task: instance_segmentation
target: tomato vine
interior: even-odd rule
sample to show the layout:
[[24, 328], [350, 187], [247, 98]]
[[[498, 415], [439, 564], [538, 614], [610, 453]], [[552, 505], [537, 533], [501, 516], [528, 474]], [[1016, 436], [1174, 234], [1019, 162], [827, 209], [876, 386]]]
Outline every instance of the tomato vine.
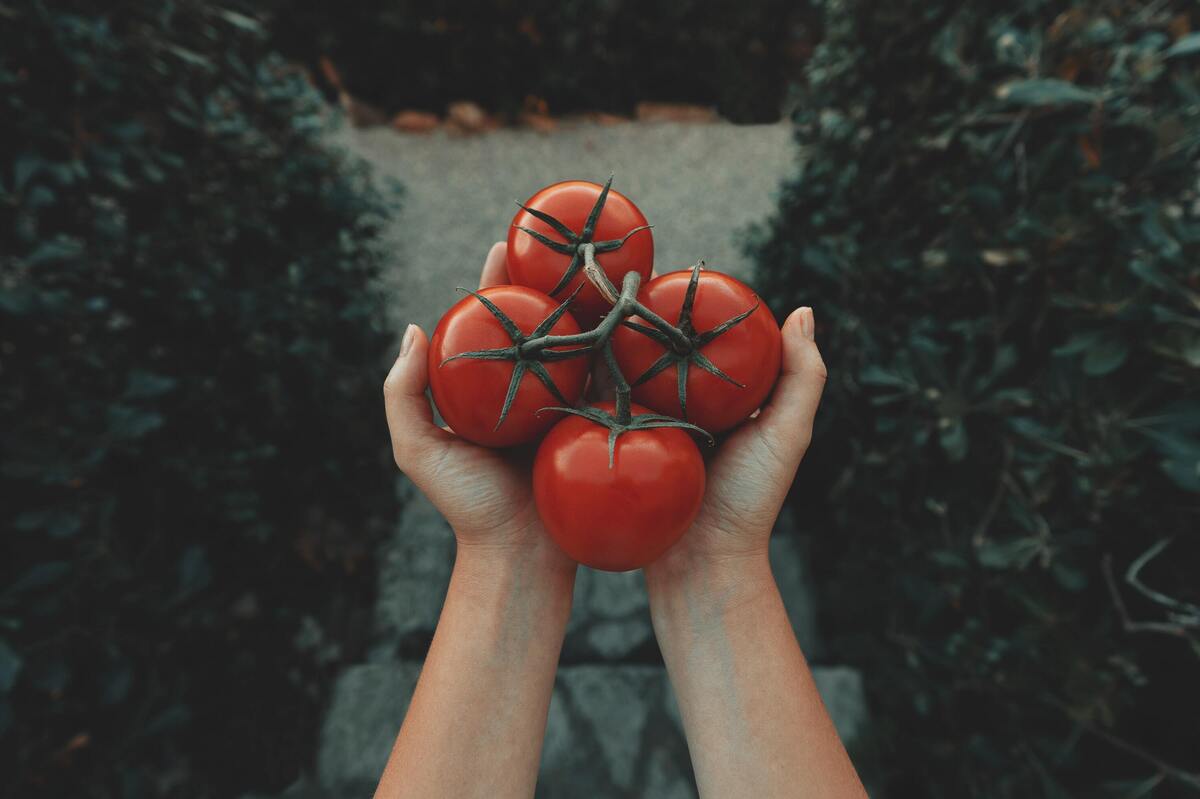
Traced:
[[[698, 333], [690, 320], [703, 264], [702, 260], [693, 267], [677, 325], [671, 324], [637, 299], [642, 277], [638, 271], [626, 272], [619, 292], [595, 261], [595, 254], [612, 243], [587, 241], [611, 182], [609, 178], [582, 234], [574, 240], [572, 268], [578, 259], [578, 268], [612, 307], [593, 329], [570, 335], [551, 335], [548, 331], [568, 311], [582, 284], [527, 336], [502, 310], [480, 293], [460, 288], [476, 298], [497, 320], [512, 340], [512, 346], [464, 352], [447, 358], [444, 362], [462, 358], [514, 361], [514, 368], [496, 429], [503, 423], [524, 377], [532, 373], [563, 405], [543, 408], [580, 416], [608, 428], [609, 467], [613, 461], [617, 438], [624, 432], [661, 427], [683, 428], [703, 436], [712, 444], [713, 436], [699, 426], [686, 422], [686, 384], [689, 364], [697, 366], [738, 387], [744, 387], [701, 354], [701, 348], [745, 320], [759, 307], [758, 303], [709, 330]], [[673, 365], [677, 372], [678, 397], [684, 420], [658, 413], [638, 414], [631, 413], [631, 386], [612, 352], [611, 337], [621, 324], [665, 346], [666, 353], [635, 381], [635, 386]], [[593, 406], [570, 408], [543, 363], [579, 357], [600, 351], [615, 386], [615, 410], [611, 413]], [[550, 215], [521, 206], [566, 236], [569, 230]], [[521, 228], [547, 246], [557, 248], [561, 244], [533, 231]], [[563, 286], [574, 276], [572, 272], [560, 281]], [[634, 315], [649, 324], [628, 321]]]

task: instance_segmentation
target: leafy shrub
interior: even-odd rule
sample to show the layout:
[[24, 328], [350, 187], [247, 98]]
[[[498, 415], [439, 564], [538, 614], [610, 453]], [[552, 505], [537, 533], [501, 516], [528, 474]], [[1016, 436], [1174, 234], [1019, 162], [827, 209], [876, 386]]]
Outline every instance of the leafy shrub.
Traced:
[[619, 0], [603, 3], [555, 0], [514, 3], [503, 0], [468, 4], [437, 0], [374, 0], [352, 4], [271, 0], [273, 37], [283, 52], [315, 66], [320, 55], [329, 56], [352, 93], [389, 109], [414, 108], [441, 111], [450, 100], [474, 100], [498, 112], [520, 111], [528, 95], [545, 100], [554, 112], [603, 110], [628, 114], [639, 100], [716, 104], [724, 115], [741, 122], [778, 120], [783, 91], [796, 57], [793, 33], [807, 10], [802, 6], [794, 10], [780, 0], [755, 0], [736, 4], [675, 0]]
[[1194, 678], [1200, 655], [1200, 591], [1195, 580], [1200, 530], [1200, 39], [1200, 14], [1185, 2], [999, 2], [827, 0], [824, 38], [808, 67], [808, 86], [795, 122], [803, 164], [756, 249], [760, 285], [783, 308], [812, 303], [831, 374], [816, 440], [792, 499], [811, 518], [822, 608], [836, 658], [858, 664], [867, 676], [889, 796], [1195, 796], [1200, 739], [1195, 733], [1200, 701]]
[[0, 85], [5, 123], [0, 129], [0, 447], [3, 451], [0, 570], [0, 794], [7, 796], [226, 796], [249, 787], [281, 788], [311, 755], [322, 693], [339, 658], [357, 656], [370, 599], [369, 569], [354, 572], [391, 501], [386, 438], [378, 408], [379, 357], [388, 344], [374, 282], [379, 267], [373, 240], [385, 201], [360, 169], [324, 147], [322, 105], [302, 76], [266, 51], [258, 21], [236, 10], [198, 1], [0, 2]]

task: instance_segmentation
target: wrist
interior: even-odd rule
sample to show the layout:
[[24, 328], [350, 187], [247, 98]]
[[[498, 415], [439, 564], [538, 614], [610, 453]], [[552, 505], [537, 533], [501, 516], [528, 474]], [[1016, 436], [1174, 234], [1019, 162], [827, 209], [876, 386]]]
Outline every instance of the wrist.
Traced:
[[454, 566], [454, 579], [474, 592], [489, 593], [508, 590], [517, 585], [522, 590], [551, 597], [564, 593], [569, 598], [572, 594], [577, 566], [543, 533], [533, 540], [519, 544], [499, 541], [458, 541]]
[[719, 619], [740, 608], [757, 604], [778, 593], [770, 566], [767, 548], [742, 553], [717, 556], [703, 555], [684, 549], [667, 553], [664, 557], [646, 567], [645, 573], [652, 620], [655, 625], [668, 624], [677, 616], [686, 615], [692, 623]]

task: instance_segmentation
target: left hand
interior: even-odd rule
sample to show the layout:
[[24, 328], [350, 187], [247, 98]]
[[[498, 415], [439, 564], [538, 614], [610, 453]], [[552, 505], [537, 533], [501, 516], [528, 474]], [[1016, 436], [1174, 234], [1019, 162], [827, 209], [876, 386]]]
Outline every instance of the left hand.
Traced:
[[[428, 381], [428, 338], [417, 325], [408, 326], [401, 351], [384, 384], [385, 405], [395, 461], [449, 522], [462, 549], [536, 555], [539, 561], [556, 568], [571, 569], [575, 566], [544, 533], [533, 499], [529, 452], [488, 449], [460, 439], [450, 429], [436, 426], [426, 392]], [[480, 280], [480, 288], [507, 283], [506, 244], [497, 242], [488, 253]]]

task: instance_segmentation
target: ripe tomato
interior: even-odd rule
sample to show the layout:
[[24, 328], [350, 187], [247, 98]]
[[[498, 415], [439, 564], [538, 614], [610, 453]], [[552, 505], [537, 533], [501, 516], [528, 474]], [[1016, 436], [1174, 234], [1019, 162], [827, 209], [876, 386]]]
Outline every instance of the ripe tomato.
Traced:
[[[433, 400], [444, 419], [456, 434], [475, 443], [497, 448], [532, 441], [554, 424], [563, 414], [554, 412], [536, 413], [540, 408], [575, 404], [582, 394], [589, 369], [589, 357], [585, 356], [534, 365], [528, 362], [464, 357], [446, 360], [466, 352], [513, 348], [514, 340], [502, 323], [476, 296], [467, 295], [440, 319], [429, 346], [428, 365]], [[505, 285], [482, 289], [479, 293], [509, 317], [524, 338], [530, 334], [560, 306], [559, 302], [531, 288]], [[545, 331], [555, 335], [572, 335], [582, 331], [568, 311]], [[522, 371], [516, 392], [502, 423], [498, 425], [515, 370]], [[543, 367], [563, 397], [556, 397], [536, 374]]]
[[[589, 236], [583, 236], [588, 219], [605, 188], [592, 182], [573, 180], [551, 185], [538, 191], [515, 216], [508, 234], [508, 272], [512, 283], [531, 287], [560, 299], [566, 298], [585, 279], [582, 270], [583, 259], [576, 249], [584, 241], [591, 241], [596, 247], [595, 259], [618, 290], [626, 273], [635, 270], [647, 281], [653, 266], [653, 237], [650, 228], [635, 232], [621, 245], [620, 240], [647, 223], [646, 218], [628, 198], [616, 191], [609, 190], [594, 229]], [[591, 327], [612, 307], [591, 284], [587, 283], [575, 300], [571, 310], [581, 324]], [[546, 237], [558, 245], [557, 251], [522, 229], [522, 226]], [[525, 209], [531, 209], [554, 218], [561, 224], [559, 229]], [[570, 271], [574, 273], [564, 285], [561, 279]]]
[[[776, 381], [781, 367], [781, 337], [779, 328], [769, 309], [748, 286], [727, 275], [702, 269], [699, 274], [690, 321], [685, 330], [695, 349], [691, 356], [668, 356], [664, 364], [662, 358], [673, 350], [638, 331], [625, 326], [618, 327], [612, 340], [613, 350], [623, 374], [633, 386], [632, 399], [658, 412], [685, 420], [715, 434], [739, 424], [761, 405]], [[646, 284], [638, 295], [641, 303], [667, 321], [678, 326], [692, 272], [680, 271], [663, 275]], [[758, 307], [746, 317], [714, 337], [704, 335], [753, 308]], [[678, 378], [682, 369], [686, 380], [686, 415], [679, 401]], [[655, 365], [666, 367], [640, 384], [635, 382]], [[729, 377], [728, 381], [706, 368], [711, 365]], [[635, 316], [630, 322], [646, 324]]]
[[[657, 428], [627, 431], [616, 438], [613, 465], [609, 467], [609, 429], [588, 419], [567, 415], [545, 436], [538, 450], [533, 469], [535, 502], [546, 530], [568, 556], [592, 568], [619, 572], [639, 568], [661, 556], [686, 532], [699, 510], [705, 487], [705, 471], [701, 454], [688, 432], [678, 428]], [[611, 401], [594, 406], [612, 414], [614, 407]], [[633, 414], [649, 413], [647, 409], [633, 405]]]

